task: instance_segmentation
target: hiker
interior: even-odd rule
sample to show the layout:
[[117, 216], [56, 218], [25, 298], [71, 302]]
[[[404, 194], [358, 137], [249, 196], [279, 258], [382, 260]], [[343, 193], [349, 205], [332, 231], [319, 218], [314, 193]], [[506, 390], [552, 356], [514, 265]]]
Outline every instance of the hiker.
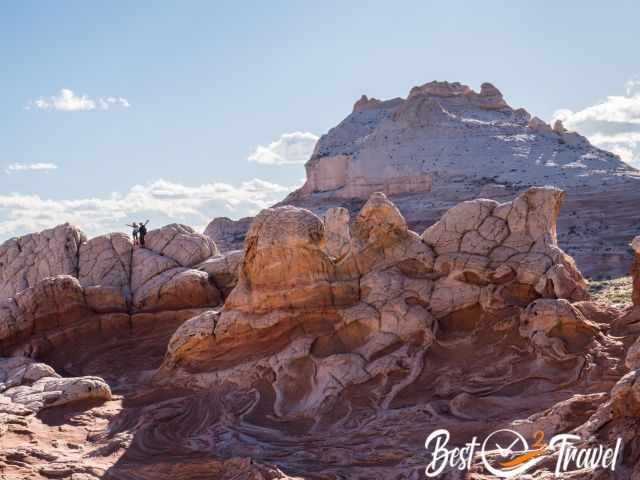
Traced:
[[140, 222], [139, 227], [139, 242], [141, 247], [145, 249], [145, 236], [147, 232], [146, 226], [149, 222], [149, 220], [146, 220], [146, 222]]
[[132, 233], [134, 246], [137, 246], [139, 243], [138, 236], [139, 232], [139, 228], [136, 222], [132, 222], [134, 223], [132, 225], [126, 224], [126, 226], [130, 227], [133, 229]]

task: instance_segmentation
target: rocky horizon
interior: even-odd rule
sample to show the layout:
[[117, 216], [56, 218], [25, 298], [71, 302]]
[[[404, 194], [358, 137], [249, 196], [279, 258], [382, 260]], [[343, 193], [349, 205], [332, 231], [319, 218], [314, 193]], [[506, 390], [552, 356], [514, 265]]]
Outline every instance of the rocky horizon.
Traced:
[[[293, 205], [307, 208], [319, 215], [334, 207], [345, 207], [353, 214], [361, 208], [369, 194], [375, 191], [384, 192], [393, 200], [414, 230], [421, 230], [433, 224], [448, 209], [462, 201], [478, 198], [486, 198], [504, 202], [531, 186], [555, 186], [566, 191], [565, 206], [558, 221], [560, 245], [574, 257], [587, 277], [595, 279], [612, 278], [626, 275], [633, 255], [628, 246], [628, 239], [640, 234], [640, 228], [635, 221], [636, 206], [640, 199], [640, 172], [614, 154], [595, 147], [584, 136], [566, 130], [560, 121], [550, 125], [521, 108], [515, 109], [508, 105], [501, 92], [490, 83], [484, 83], [478, 92], [461, 83], [433, 81], [413, 88], [406, 98], [380, 100], [363, 95], [346, 118], [320, 138], [306, 166], [307, 182], [277, 205]], [[238, 221], [220, 218], [212, 221], [205, 231], [225, 249], [240, 249], [250, 221], [247, 217]]]

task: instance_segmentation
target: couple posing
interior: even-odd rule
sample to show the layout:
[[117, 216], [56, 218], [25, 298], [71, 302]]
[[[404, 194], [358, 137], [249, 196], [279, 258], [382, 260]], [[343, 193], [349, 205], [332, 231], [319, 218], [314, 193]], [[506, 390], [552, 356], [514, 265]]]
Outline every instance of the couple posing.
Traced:
[[143, 249], [145, 246], [145, 236], [147, 232], [146, 225], [150, 222], [147, 219], [145, 223], [141, 222], [138, 225], [135, 221], [132, 225], [126, 224], [126, 225], [134, 229], [132, 233], [133, 235], [134, 246], [140, 245]]

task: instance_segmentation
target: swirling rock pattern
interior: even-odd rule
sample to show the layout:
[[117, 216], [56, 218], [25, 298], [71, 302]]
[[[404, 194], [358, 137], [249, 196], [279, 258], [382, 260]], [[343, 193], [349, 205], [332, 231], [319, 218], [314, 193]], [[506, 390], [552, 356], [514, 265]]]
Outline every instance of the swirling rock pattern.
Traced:
[[[609, 445], [617, 435], [624, 437], [625, 453], [616, 478], [638, 474], [636, 404], [638, 349], [632, 322], [620, 323], [624, 312], [589, 302], [585, 282], [572, 259], [558, 247], [555, 223], [564, 194], [554, 188], [532, 188], [505, 204], [483, 199], [460, 203], [420, 235], [410, 230], [398, 208], [382, 193], [373, 193], [355, 217], [341, 210], [321, 219], [309, 210], [289, 206], [263, 210], [249, 229], [243, 251], [219, 256], [205, 245], [169, 253], [166, 247], [131, 251], [129, 290], [111, 285], [84, 285], [72, 275], [45, 279], [5, 302], [0, 309], [0, 336], [8, 353], [25, 353], [39, 359], [8, 360], [19, 364], [20, 372], [0, 377], [12, 395], [0, 403], [5, 429], [0, 428], [0, 471], [12, 478], [128, 479], [221, 478], [265, 479], [333, 478], [422, 479], [428, 456], [424, 450], [424, 437], [437, 428], [449, 428], [457, 446], [499, 428], [510, 427], [529, 436], [540, 429], [547, 435], [571, 431]], [[479, 463], [473, 465], [466, 478], [489, 479]], [[46, 404], [51, 391], [63, 392], [64, 405]], [[95, 261], [95, 278], [117, 279]], [[99, 385], [109, 386], [95, 399], [85, 394]], [[537, 477], [553, 476], [551, 467], [541, 463]], [[571, 478], [598, 478], [596, 473], [570, 472]], [[461, 478], [462, 473], [451, 468], [442, 478]], [[487, 103], [499, 101], [487, 86]], [[70, 378], [57, 377], [52, 366]], [[187, 245], [195, 237], [185, 232]]]

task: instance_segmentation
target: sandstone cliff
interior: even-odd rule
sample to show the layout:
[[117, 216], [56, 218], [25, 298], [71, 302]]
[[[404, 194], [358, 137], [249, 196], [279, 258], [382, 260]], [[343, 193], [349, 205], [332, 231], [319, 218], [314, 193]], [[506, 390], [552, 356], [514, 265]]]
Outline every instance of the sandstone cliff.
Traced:
[[523, 185], [539, 185], [552, 184], [563, 188], [584, 185], [599, 186], [604, 182], [620, 182], [629, 177], [638, 178], [638, 172], [611, 153], [595, 148], [582, 136], [565, 130], [560, 123], [552, 128], [523, 109], [514, 109], [507, 104], [499, 90], [485, 82], [478, 93], [461, 83], [432, 82], [412, 89], [406, 99], [386, 101], [359, 101], [350, 115], [337, 126], [321, 137], [310, 160], [306, 164], [307, 182], [292, 198], [325, 192], [331, 196], [349, 198], [355, 197], [366, 198], [371, 192], [379, 190], [391, 195], [403, 193], [428, 192], [436, 185], [480, 179], [500, 184]]
[[[552, 185], [566, 191], [565, 206], [558, 221], [559, 242], [563, 249], [575, 257], [587, 277], [601, 278], [625, 275], [632, 257], [628, 244], [629, 239], [640, 234], [636, 211], [640, 198], [640, 173], [611, 153], [598, 149], [577, 133], [567, 131], [560, 122], [551, 126], [521, 108], [515, 109], [509, 106], [498, 89], [485, 82], [478, 92], [461, 83], [431, 82], [412, 89], [406, 97], [383, 101], [363, 96], [344, 120], [321, 137], [306, 166], [307, 182], [282, 203], [306, 208], [321, 216], [332, 207], [344, 207], [355, 215], [371, 192], [382, 191], [392, 199], [414, 231], [421, 231], [437, 221], [444, 212], [462, 201], [483, 197], [505, 202], [530, 186]], [[241, 248], [241, 242], [249, 226], [247, 218], [239, 222], [222, 219], [214, 221], [207, 231], [225, 250]]]

